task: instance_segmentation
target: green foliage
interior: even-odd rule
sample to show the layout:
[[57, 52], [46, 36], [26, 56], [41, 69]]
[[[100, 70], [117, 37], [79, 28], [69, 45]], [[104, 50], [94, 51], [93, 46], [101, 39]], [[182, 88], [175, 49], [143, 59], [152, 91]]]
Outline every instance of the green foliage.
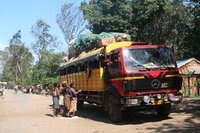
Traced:
[[[83, 10], [84, 16], [90, 23], [90, 28], [94, 33], [109, 32], [114, 31], [119, 32], [123, 32], [127, 33], [131, 35], [134, 41], [142, 41], [149, 42], [157, 44], [167, 44], [175, 47], [178, 59], [181, 59], [187, 56], [188, 57], [192, 55], [198, 57], [197, 52], [192, 53], [190, 49], [191, 42], [195, 41], [192, 50], [199, 44], [199, 27], [199, 21], [197, 20], [199, 12], [199, 2], [191, 5], [192, 10], [190, 10], [185, 6], [181, 0], [147, 0], [108, 0], [104, 1], [100, 0], [90, 0], [87, 2], [82, 2], [81, 9]], [[195, 27], [190, 33], [191, 24]], [[185, 38], [189, 38], [187, 43], [185, 42]], [[194, 16], [196, 20], [192, 22]], [[186, 53], [190, 53], [189, 55]]]
[[83, 2], [81, 5], [81, 9], [83, 10], [84, 16], [89, 22], [92, 26], [91, 30], [95, 33], [108, 32], [112, 31], [121, 32], [128, 32], [131, 28], [132, 30], [132, 25], [130, 22], [132, 18], [131, 11], [132, 13], [132, 8], [130, 2], [130, 0], [105, 0], [107, 1], [99, 0], [90, 0], [89, 3]]
[[3, 63], [3, 67], [2, 78], [6, 81], [15, 81], [15, 83], [19, 83], [23, 84], [24, 81], [22, 80], [28, 78], [30, 69], [31, 68], [31, 64], [33, 60], [33, 58], [32, 54], [29, 50], [29, 49], [25, 47], [21, 40], [21, 31], [19, 30], [16, 34], [15, 33], [10, 41], [10, 46], [4, 50], [2, 55]]
[[33, 51], [37, 54], [38, 58], [38, 59], [37, 63], [33, 66], [32, 70], [30, 73], [31, 77], [30, 75], [31, 82], [29, 81], [31, 85], [42, 84], [51, 84], [55, 82], [58, 82], [58, 68], [64, 55], [63, 53], [55, 54], [55, 48], [59, 48], [58, 47], [60, 43], [58, 41], [57, 43], [57, 38], [53, 36], [50, 32], [50, 25], [49, 25], [43, 20], [38, 20], [36, 24], [33, 26], [32, 27], [32, 31], [31, 31], [35, 38], [35, 41], [36, 42], [32, 43], [32, 47]]
[[195, 0], [191, 0], [190, 3], [187, 8], [188, 8], [190, 13], [192, 17], [191, 19], [189, 33], [184, 42], [184, 45], [187, 49], [187, 53], [186, 51], [183, 55], [183, 58], [187, 58], [194, 57], [199, 60], [200, 60], [200, 53], [199, 55], [200, 49], [200, 27], [199, 29], [200, 25], [200, 1]]
[[[159, 44], [170, 44], [176, 47], [178, 47], [182, 41], [185, 36], [186, 32], [188, 29], [187, 25], [189, 16], [188, 18], [187, 12], [185, 12], [182, 2], [163, 0], [153, 0], [151, 1], [145, 1], [144, 4], [139, 1], [136, 2], [136, 5], [134, 2], [134, 12], [133, 14], [137, 19], [133, 21], [136, 25], [137, 28], [138, 26], [137, 36], [137, 40], [140, 40], [154, 43]], [[138, 14], [142, 12], [142, 13], [143, 14], [139, 15]]]
[[60, 64], [61, 63], [64, 56], [64, 54], [62, 53], [56, 54], [49, 51], [44, 51], [43, 50], [42, 55], [44, 58], [44, 60], [37, 63], [34, 67], [32, 73], [32, 80], [33, 84], [47, 84], [49, 85], [59, 81], [59, 73], [58, 69]]

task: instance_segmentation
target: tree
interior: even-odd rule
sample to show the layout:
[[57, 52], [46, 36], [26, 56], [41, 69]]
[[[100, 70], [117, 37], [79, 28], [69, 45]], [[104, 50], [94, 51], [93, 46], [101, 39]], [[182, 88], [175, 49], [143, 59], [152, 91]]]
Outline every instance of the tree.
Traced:
[[57, 53], [59, 54], [54, 53], [51, 51], [44, 51], [40, 54], [46, 58], [41, 62], [38, 62], [34, 67], [32, 73], [32, 80], [34, 84], [47, 84], [49, 85], [59, 81], [59, 77], [58, 79], [59, 72], [58, 70], [60, 63], [61, 63], [64, 56], [64, 53]]
[[200, 27], [199, 29], [200, 25], [200, 1], [198, 0], [190, 0], [190, 3], [188, 3], [187, 8], [188, 8], [191, 15], [189, 16], [192, 16], [191, 19], [189, 32], [188, 36], [185, 38], [184, 43], [184, 47], [188, 50], [182, 55], [183, 57], [184, 58], [189, 58], [194, 57], [199, 60], [200, 60], [200, 53], [199, 55], [200, 49]]
[[32, 26], [31, 32], [34, 36], [36, 40], [33, 44], [32, 42], [32, 48], [35, 53], [38, 57], [38, 60], [41, 61], [46, 57], [43, 57], [41, 53], [44, 51], [47, 51], [50, 47], [54, 47], [55, 48], [59, 46], [59, 42], [57, 42], [57, 38], [54, 36], [50, 34], [50, 25], [49, 25], [43, 20], [38, 20], [34, 26]]
[[[178, 54], [177, 54], [180, 59], [182, 55], [182, 53], [184, 53], [186, 49], [184, 48], [183, 43], [184, 39], [188, 36], [189, 23], [190, 23], [191, 16], [187, 11], [185, 7], [182, 2], [183, 1], [173, 1], [163, 0], [143, 1], [143, 2], [138, 0], [134, 4], [133, 15], [139, 19], [137, 20], [133, 19], [133, 22], [138, 28], [136, 40], [138, 40], [150, 42], [157, 44], [167, 44], [173, 46]], [[141, 14], [138, 13], [143, 13]]]
[[66, 43], [68, 44], [74, 39], [81, 33], [86, 29], [86, 21], [84, 20], [82, 11], [72, 3], [68, 3], [70, 4], [65, 4], [62, 6], [60, 14], [57, 15], [57, 22], [61, 30], [64, 35]]
[[95, 33], [108, 32], [113, 31], [117, 32], [121, 32], [130, 33], [131, 30], [134, 30], [135, 26], [130, 23], [132, 19], [132, 6], [130, 0], [108, 0], [104, 1], [100, 0], [90, 0], [89, 3], [85, 2], [82, 2], [81, 4], [81, 8], [83, 11], [85, 19], [88, 20], [91, 25], [91, 26], [90, 30]]
[[[8, 48], [5, 48], [2, 52], [0, 49], [0, 64], [1, 62], [0, 67], [1, 78], [4, 78], [5, 81], [5, 77], [3, 77], [3, 71], [5, 68], [4, 69], [5, 65], [5, 64], [8, 58], [8, 52], [9, 54]], [[1, 79], [0, 78], [0, 80], [1, 80]]]
[[172, 0], [171, 1], [167, 0], [117, 0], [119, 1], [113, 0], [108, 0], [104, 1], [98, 0], [91, 0], [88, 2], [82, 2], [81, 9], [83, 10], [84, 16], [89, 22], [92, 26], [92, 31], [95, 33], [116, 31], [117, 32], [123, 32], [127, 33], [131, 35], [134, 41], [143, 41], [158, 44], [166, 44], [174, 46], [177, 51], [181, 51], [181, 54], [185, 52], [182, 45], [184, 40], [188, 34], [189, 25], [190, 23], [190, 19], [191, 15], [187, 11], [182, 1]]
[[3, 59], [4, 57], [3, 72], [3, 78], [8, 81], [15, 81], [15, 83], [23, 83], [23, 79], [28, 77], [31, 65], [32, 60], [33, 62], [33, 57], [31, 52], [29, 52], [29, 49], [25, 47], [21, 40], [21, 31], [19, 30], [16, 34], [15, 33], [10, 41], [10, 46], [4, 50]]

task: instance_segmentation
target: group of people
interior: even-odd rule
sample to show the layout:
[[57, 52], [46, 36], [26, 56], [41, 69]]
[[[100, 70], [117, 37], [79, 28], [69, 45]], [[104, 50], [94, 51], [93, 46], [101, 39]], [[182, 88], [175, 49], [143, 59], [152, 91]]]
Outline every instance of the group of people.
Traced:
[[14, 88], [16, 94], [20, 89], [23, 93], [28, 94], [41, 94], [42, 90], [45, 90], [41, 88], [41, 86], [36, 85], [38, 86], [28, 86], [24, 85], [23, 87], [20, 85], [15, 85]]
[[[77, 111], [77, 94], [81, 92], [81, 90], [77, 91], [74, 87], [74, 85], [72, 82], [68, 87], [68, 85], [65, 81], [61, 84], [54, 83], [54, 87], [52, 95], [53, 99], [53, 117], [57, 116], [61, 111], [64, 116], [66, 114], [68, 117], [72, 117], [74, 116], [76, 111]], [[64, 112], [65, 114], [63, 114]]]

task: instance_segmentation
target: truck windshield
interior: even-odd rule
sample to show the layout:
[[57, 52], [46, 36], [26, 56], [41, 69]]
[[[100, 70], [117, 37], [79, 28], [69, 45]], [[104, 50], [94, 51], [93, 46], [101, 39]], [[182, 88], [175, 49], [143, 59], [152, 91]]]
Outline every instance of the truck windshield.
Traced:
[[173, 53], [171, 49], [161, 47], [163, 48], [148, 48], [130, 49], [123, 49], [123, 54], [126, 71], [130, 72], [135, 71], [156, 70], [154, 69], [171, 69], [175, 68], [175, 66], [173, 58]]

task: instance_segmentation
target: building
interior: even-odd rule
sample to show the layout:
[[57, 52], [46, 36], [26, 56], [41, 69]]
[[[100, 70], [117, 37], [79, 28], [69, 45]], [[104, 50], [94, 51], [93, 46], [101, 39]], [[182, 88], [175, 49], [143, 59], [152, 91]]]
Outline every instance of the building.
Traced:
[[200, 87], [198, 86], [197, 86], [196, 82], [199, 77], [200, 79], [200, 61], [194, 58], [189, 58], [191, 59], [188, 59], [177, 61], [178, 69], [179, 67], [179, 72], [182, 76], [183, 77], [182, 90], [184, 96], [199, 96], [200, 94]]

